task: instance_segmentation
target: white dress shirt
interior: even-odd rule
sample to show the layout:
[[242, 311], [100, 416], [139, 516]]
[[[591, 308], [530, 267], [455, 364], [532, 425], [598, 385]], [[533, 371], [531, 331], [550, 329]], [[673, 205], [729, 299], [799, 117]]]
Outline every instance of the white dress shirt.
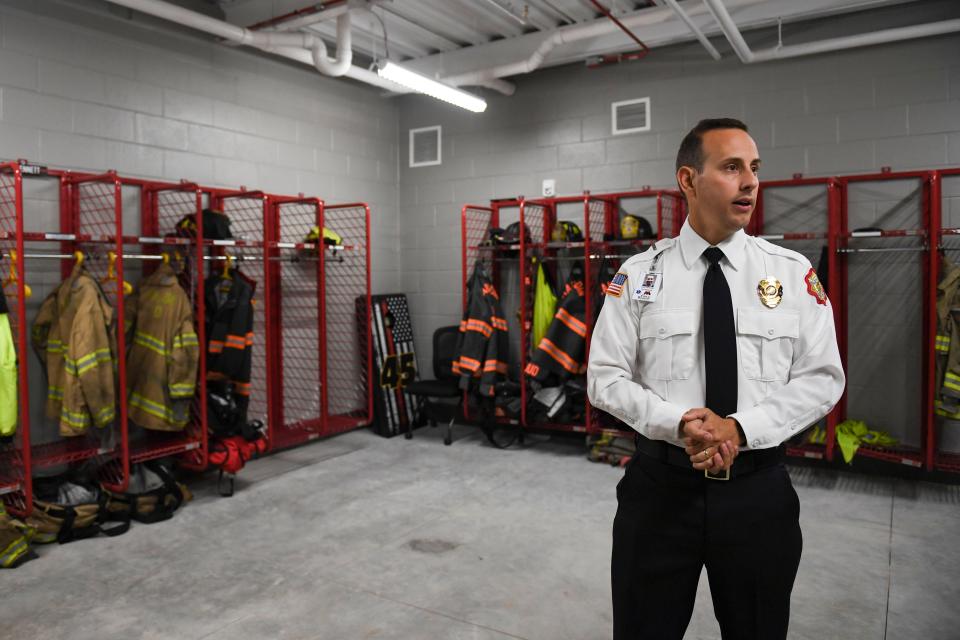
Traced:
[[[608, 291], [591, 340], [588, 370], [588, 394], [592, 404], [620, 419], [646, 437], [684, 446], [679, 434], [680, 418], [688, 409], [705, 406], [704, 345], [702, 327], [702, 289], [708, 265], [702, 254], [710, 245], [686, 221], [677, 238], [660, 240], [644, 253], [629, 258], [617, 272], [627, 276], [618, 296]], [[746, 234], [741, 230], [718, 245], [725, 257], [719, 262], [730, 289], [735, 317], [738, 358], [738, 411], [730, 416], [738, 421], [745, 435], [747, 449], [774, 448], [827, 414], [840, 398], [845, 383], [830, 302], [819, 287], [809, 261], [803, 255]], [[776, 278], [782, 285], [782, 299], [772, 309], [764, 304], [757, 290], [760, 280]], [[663, 274], [656, 300], [645, 302], [638, 300], [641, 284], [651, 268]]]

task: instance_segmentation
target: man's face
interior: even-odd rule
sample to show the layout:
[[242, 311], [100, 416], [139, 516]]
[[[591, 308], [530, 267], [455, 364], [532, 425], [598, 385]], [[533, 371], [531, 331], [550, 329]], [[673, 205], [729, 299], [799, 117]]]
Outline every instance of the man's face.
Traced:
[[756, 203], [758, 187], [759, 154], [755, 143], [748, 133], [739, 129], [720, 129], [706, 132], [702, 139], [704, 165], [702, 173], [691, 171], [692, 191], [687, 194], [690, 205], [691, 215], [709, 235], [722, 239], [743, 228], [748, 224]]

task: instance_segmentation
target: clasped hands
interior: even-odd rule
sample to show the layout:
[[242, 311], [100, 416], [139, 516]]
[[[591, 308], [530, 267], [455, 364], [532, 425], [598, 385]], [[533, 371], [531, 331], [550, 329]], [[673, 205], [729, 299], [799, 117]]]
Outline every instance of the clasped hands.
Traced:
[[730, 468], [739, 451], [739, 446], [742, 442], [741, 433], [735, 419], [722, 417], [707, 408], [694, 408], [686, 412], [682, 417], [680, 425], [680, 434], [686, 446], [685, 451], [689, 456], [694, 469], [721, 472]]

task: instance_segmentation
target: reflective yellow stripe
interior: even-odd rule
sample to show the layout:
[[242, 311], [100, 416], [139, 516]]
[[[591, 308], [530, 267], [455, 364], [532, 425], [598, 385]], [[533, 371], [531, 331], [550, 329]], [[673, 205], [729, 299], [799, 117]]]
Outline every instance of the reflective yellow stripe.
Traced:
[[186, 333], [179, 336], [175, 336], [173, 339], [173, 348], [181, 348], [193, 346], [199, 346], [198, 336], [194, 333]]
[[111, 422], [112, 422], [115, 416], [115, 408], [111, 406], [103, 407], [96, 415], [95, 418], [97, 424], [102, 427]]
[[63, 388], [51, 385], [48, 389], [47, 397], [51, 399], [59, 400], [63, 400]]
[[175, 418], [172, 411], [167, 407], [161, 404], [152, 401], [133, 391], [130, 397], [129, 404], [140, 409], [153, 416], [172, 424], [177, 424], [178, 421]]
[[936, 337], [935, 347], [937, 351], [941, 351], [948, 352], [950, 348], [951, 340], [950, 336], [939, 334]]
[[134, 343], [157, 353], [162, 356], [167, 356], [168, 354], [164, 342], [158, 338], [141, 331], [136, 331], [134, 338]]
[[47, 351], [51, 353], [57, 353], [66, 352], [67, 346], [62, 341], [58, 340], [50, 340], [47, 344]]
[[0, 555], [0, 564], [5, 567], [9, 567], [18, 559], [28, 551], [28, 546], [25, 538], [21, 537], [6, 547]]
[[188, 398], [193, 396], [195, 392], [195, 384], [171, 384], [169, 387], [171, 397], [176, 398]]
[[101, 363], [108, 362], [113, 362], [109, 348], [102, 348], [87, 354], [76, 360], [64, 357], [66, 372], [74, 376], [78, 376], [96, 367]]
[[78, 413], [72, 412], [62, 407], [60, 417], [60, 422], [64, 423], [77, 428], [87, 428], [90, 424], [90, 416], [86, 413]]

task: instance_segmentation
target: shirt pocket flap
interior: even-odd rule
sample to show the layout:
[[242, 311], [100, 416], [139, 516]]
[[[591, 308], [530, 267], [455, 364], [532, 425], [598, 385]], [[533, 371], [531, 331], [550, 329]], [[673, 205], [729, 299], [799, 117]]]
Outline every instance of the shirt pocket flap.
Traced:
[[677, 335], [692, 334], [696, 331], [697, 322], [693, 311], [664, 310], [645, 314], [640, 317], [640, 338], [654, 338], [663, 339]]
[[739, 309], [737, 316], [737, 333], [758, 336], [768, 339], [783, 338], [791, 338], [795, 339], [799, 337], [799, 315], [795, 312], [784, 311], [771, 313], [758, 312]]

